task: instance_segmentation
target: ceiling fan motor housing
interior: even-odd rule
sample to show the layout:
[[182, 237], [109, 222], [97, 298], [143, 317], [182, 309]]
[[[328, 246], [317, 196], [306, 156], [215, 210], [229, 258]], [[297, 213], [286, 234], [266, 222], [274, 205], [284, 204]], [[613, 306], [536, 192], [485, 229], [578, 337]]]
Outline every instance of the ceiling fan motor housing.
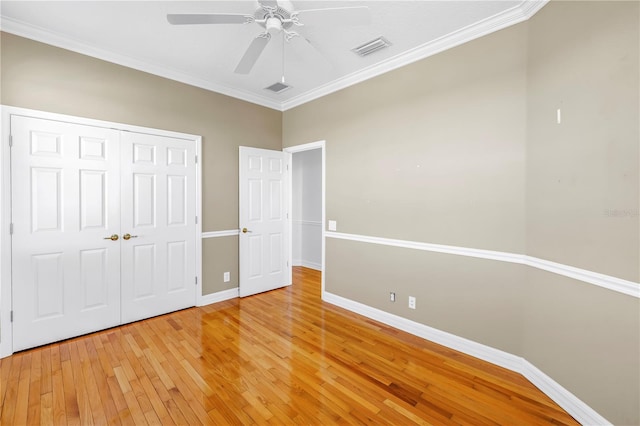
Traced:
[[269, 12], [263, 8], [258, 8], [254, 14], [254, 19], [270, 33], [274, 35], [284, 29], [285, 30], [289, 29], [293, 24], [290, 20], [292, 13], [280, 6], [273, 12]]

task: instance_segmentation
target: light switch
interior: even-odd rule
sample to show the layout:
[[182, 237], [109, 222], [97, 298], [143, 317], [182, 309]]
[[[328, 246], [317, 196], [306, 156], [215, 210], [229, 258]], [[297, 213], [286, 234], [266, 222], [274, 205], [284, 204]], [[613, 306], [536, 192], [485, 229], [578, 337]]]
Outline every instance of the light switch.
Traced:
[[337, 222], [334, 220], [329, 220], [328, 223], [328, 230], [331, 231], [336, 231], [337, 229]]
[[225, 282], [229, 282], [230, 280], [230, 272], [224, 272], [223, 277], [223, 281]]

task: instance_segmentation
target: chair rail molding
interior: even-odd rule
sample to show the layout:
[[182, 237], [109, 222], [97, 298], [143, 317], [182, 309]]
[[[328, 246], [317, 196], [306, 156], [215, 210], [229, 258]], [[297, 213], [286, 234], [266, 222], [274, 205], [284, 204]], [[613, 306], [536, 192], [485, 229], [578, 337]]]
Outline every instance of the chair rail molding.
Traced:
[[472, 248], [403, 240], [328, 231], [324, 234], [329, 238], [339, 239], [411, 249], [472, 257], [520, 264], [561, 275], [640, 299], [640, 283], [630, 281], [607, 275], [526, 255]]

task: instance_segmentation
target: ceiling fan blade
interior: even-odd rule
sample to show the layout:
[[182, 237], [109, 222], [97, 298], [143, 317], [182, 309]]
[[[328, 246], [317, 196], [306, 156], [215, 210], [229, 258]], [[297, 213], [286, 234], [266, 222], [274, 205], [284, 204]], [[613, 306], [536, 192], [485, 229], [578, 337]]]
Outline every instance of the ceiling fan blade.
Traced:
[[258, 0], [258, 1], [262, 7], [273, 8], [277, 8], [278, 6], [277, 0]]
[[248, 74], [251, 70], [265, 48], [269, 41], [271, 37], [270, 33], [266, 33], [260, 35], [253, 40], [246, 51], [236, 68], [234, 73], [243, 74]]
[[322, 26], [367, 25], [371, 25], [371, 15], [368, 6], [356, 6], [354, 7], [347, 7], [319, 9], [301, 10], [295, 12], [302, 24], [312, 26]]
[[173, 25], [207, 24], [243, 24], [249, 22], [250, 16], [238, 14], [168, 14], [167, 17], [168, 22]]

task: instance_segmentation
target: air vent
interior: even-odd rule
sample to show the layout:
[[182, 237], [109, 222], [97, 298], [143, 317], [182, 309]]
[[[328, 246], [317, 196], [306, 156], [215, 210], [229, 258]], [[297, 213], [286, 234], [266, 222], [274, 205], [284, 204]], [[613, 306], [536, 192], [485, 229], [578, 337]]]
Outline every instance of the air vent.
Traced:
[[288, 85], [280, 82], [277, 82], [265, 88], [265, 90], [267, 90], [271, 91], [275, 93], [280, 93], [287, 90], [291, 88], [292, 87]]
[[391, 46], [391, 44], [388, 40], [383, 37], [379, 37], [375, 39], [361, 45], [351, 50], [360, 56], [366, 56], [371, 54], [381, 49]]

